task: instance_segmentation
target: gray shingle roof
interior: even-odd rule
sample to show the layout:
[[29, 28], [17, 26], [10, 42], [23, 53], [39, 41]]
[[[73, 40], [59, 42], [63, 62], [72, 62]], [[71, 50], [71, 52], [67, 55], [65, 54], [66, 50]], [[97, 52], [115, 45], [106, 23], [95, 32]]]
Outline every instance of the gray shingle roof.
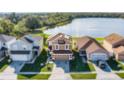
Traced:
[[[31, 44], [35, 41], [36, 42], [38, 42], [43, 39], [41, 36], [37, 36], [27, 35], [23, 37], [22, 36], [21, 40], [27, 43]], [[30, 38], [30, 39], [29, 40], [29, 38]]]
[[5, 42], [7, 42], [15, 38], [15, 37], [2, 34], [0, 34], [0, 41]]

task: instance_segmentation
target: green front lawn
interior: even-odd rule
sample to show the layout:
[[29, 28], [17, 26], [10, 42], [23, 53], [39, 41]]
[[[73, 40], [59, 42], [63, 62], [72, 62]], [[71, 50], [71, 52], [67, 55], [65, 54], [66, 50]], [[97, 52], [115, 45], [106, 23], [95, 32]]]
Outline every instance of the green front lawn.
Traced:
[[48, 79], [50, 76], [50, 74], [35, 74], [31, 75], [27, 74], [28, 75], [19, 74], [17, 78], [20, 80], [48, 80]]
[[124, 78], [124, 73], [119, 72], [117, 73], [116, 73], [120, 78]]
[[107, 61], [107, 62], [113, 71], [117, 71], [124, 70], [124, 65], [122, 64], [118, 61], [114, 60], [112, 58]]
[[95, 71], [95, 69], [92, 63], [88, 63], [89, 67], [91, 71]]
[[43, 66], [41, 66], [41, 63], [45, 64], [47, 60], [47, 52], [44, 48], [43, 50], [39, 56], [38, 56], [33, 64], [25, 64], [23, 68], [22, 67], [21, 72], [47, 72], [52, 71], [53, 65], [54, 64], [47, 64]]
[[76, 80], [81, 79], [96, 79], [96, 73], [91, 73], [89, 74], [71, 74], [71, 77]]
[[82, 71], [87, 72], [89, 72], [93, 70], [94, 72], [94, 68], [92, 64], [90, 63], [83, 63], [81, 57], [80, 57], [78, 52], [74, 51], [73, 51], [75, 59], [71, 61], [70, 62], [70, 71], [73, 72], [84, 72]]
[[8, 57], [5, 57], [0, 63], [0, 72], [3, 72], [8, 66], [11, 62], [8, 62]]

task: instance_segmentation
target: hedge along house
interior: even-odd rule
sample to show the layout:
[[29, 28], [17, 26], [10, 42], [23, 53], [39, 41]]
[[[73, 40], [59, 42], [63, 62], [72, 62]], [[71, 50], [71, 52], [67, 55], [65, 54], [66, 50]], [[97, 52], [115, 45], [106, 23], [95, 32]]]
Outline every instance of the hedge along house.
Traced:
[[70, 36], [68, 35], [66, 35], [62, 33], [59, 33], [53, 36], [50, 36], [47, 41], [48, 43], [49, 51], [51, 55], [52, 59], [56, 61], [57, 60], [67, 61], [72, 60], [73, 57], [71, 56], [73, 55], [72, 50], [72, 45], [71, 47], [72, 43], [71, 45], [72, 41], [72, 40]]
[[14, 43], [11, 45], [10, 58], [13, 60], [11, 61], [16, 61], [19, 62], [17, 61], [21, 62], [32, 63], [32, 60], [41, 53], [41, 51], [43, 47], [43, 38], [40, 36], [27, 35], [18, 40]]
[[77, 39], [75, 44], [76, 48], [78, 51], [80, 56], [86, 59], [86, 60], [99, 61], [101, 60], [104, 61], [108, 60], [109, 56], [108, 57], [109, 54], [101, 45], [92, 38], [87, 36], [83, 37], [81, 37]]
[[15, 42], [16, 42], [16, 38], [15, 37], [2, 34], [0, 34], [0, 58], [2, 58], [6, 56], [8, 56], [10, 49], [11, 44]]
[[114, 33], [110, 34], [109, 36], [105, 37], [105, 39], [103, 43], [103, 45], [109, 52], [110, 56], [115, 56], [116, 60], [120, 60], [124, 61], [124, 37], [118, 34]]

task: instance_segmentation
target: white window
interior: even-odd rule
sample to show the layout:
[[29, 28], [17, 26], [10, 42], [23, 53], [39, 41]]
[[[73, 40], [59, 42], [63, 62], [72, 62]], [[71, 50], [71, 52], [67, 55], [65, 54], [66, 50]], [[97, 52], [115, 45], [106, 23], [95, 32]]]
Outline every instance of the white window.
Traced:
[[59, 50], [59, 45], [55, 45], [55, 49], [58, 50]]
[[71, 60], [72, 59], [72, 55], [69, 55], [69, 59]]
[[69, 45], [67, 43], [65, 46], [65, 50], [69, 50]]

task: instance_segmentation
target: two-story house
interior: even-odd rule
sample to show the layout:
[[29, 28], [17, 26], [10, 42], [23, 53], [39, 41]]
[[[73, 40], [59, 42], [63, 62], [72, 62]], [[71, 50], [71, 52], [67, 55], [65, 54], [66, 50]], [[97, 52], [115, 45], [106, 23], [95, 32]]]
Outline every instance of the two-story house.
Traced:
[[9, 50], [10, 52], [10, 47], [12, 43], [16, 42], [16, 38], [15, 37], [2, 34], [0, 34], [0, 58], [2, 58], [8, 55]]
[[71, 45], [72, 41], [72, 40], [70, 36], [68, 35], [66, 35], [62, 33], [59, 33], [53, 36], [50, 36], [47, 41], [48, 43], [49, 50], [51, 54], [52, 59], [56, 61], [57, 60], [66, 60], [64, 61], [68, 60], [66, 61], [71, 60], [72, 60], [73, 57], [71, 56], [73, 55], [72, 50], [72, 43]]
[[40, 36], [27, 35], [23, 37], [16, 41], [15, 43], [11, 44], [10, 57], [12, 60], [13, 61], [20, 61], [18, 62], [22, 61], [20, 62], [32, 63], [32, 60], [36, 57], [34, 56], [38, 56], [40, 53], [43, 47], [43, 38]]

